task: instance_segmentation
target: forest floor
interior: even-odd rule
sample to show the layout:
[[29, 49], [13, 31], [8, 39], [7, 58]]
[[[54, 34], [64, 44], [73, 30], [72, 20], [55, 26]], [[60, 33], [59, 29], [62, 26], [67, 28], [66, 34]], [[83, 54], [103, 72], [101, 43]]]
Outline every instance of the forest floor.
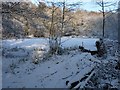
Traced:
[[[73, 82], [80, 81], [76, 84], [81, 88], [85, 87], [94, 88], [99, 88], [104, 87], [104, 88], [108, 87], [115, 88], [120, 88], [120, 72], [116, 69], [115, 68], [116, 65], [118, 60], [117, 55], [116, 42], [115, 42], [111, 40], [106, 40], [107, 52], [108, 52], [106, 56], [102, 57], [97, 57], [97, 55], [91, 55], [90, 53], [86, 52], [82, 52], [79, 48], [79, 46], [83, 46], [86, 50], [96, 51], [95, 42], [100, 39], [94, 38], [84, 38], [76, 37], [78, 38], [67, 37], [63, 37], [62, 39], [62, 43], [61, 47], [65, 50], [62, 55], [52, 55], [52, 56], [48, 53], [49, 49], [49, 42], [47, 38], [38, 38], [26, 39], [22, 39], [14, 40], [16, 39], [8, 40], [3, 40], [2, 43], [2, 49], [1, 47], [2, 55], [2, 84], [3, 88], [70, 88]], [[38, 63], [34, 63], [34, 61], [38, 61]], [[69, 82], [68, 84], [66, 83]]]

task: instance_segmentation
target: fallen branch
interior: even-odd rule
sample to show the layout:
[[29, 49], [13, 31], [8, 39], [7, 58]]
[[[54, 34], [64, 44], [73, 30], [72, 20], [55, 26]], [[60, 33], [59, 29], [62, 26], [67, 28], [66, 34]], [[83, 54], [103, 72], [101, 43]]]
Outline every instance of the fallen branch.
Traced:
[[[69, 89], [76, 89], [80, 88], [81, 85], [85, 86], [87, 82], [88, 82], [95, 72], [94, 73], [94, 69], [91, 70], [91, 71], [84, 75], [84, 77], [79, 80], [77, 80], [71, 83], [68, 81], [66, 81], [66, 85], [67, 85]], [[84, 83], [85, 83], [85, 84], [84, 85]]]
[[55, 72], [50, 74], [50, 75], [45, 76], [44, 78], [46, 78], [50, 77], [51, 74], [51, 76], [53, 75], [58, 72], [56, 70]]
[[66, 79], [72, 76], [73, 75], [69, 75], [69, 76], [64, 77], [61, 79]]
[[78, 87], [83, 88], [91, 78], [95, 73], [95, 71], [92, 71], [90, 75], [88, 77], [84, 82], [80, 82], [73, 88], [80, 88]]
[[66, 39], [68, 40], [64, 40], [62, 43], [61, 41], [61, 44], [69, 40], [71, 39]]

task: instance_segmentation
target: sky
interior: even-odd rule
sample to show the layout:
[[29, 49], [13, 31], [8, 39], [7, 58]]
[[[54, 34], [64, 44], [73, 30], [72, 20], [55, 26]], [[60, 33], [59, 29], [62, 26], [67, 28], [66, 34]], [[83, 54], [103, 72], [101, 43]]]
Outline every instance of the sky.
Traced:
[[[80, 9], [83, 9], [89, 11], [97, 11], [101, 10], [101, 7], [94, 2], [97, 0], [66, 0], [68, 4], [69, 3], [71, 3], [80, 2], [78, 1], [82, 2], [82, 6], [81, 4]], [[116, 6], [112, 6], [108, 8], [104, 8], [107, 10], [112, 10], [117, 8], [117, 4]], [[42, 2], [47, 1], [49, 1], [60, 2], [64, 0], [39, 0], [40, 1], [44, 1]], [[106, 2], [114, 2], [112, 3], [116, 2], [120, 1], [120, 0], [103, 0]], [[32, 1], [34, 4], [37, 0], [32, 0]]]

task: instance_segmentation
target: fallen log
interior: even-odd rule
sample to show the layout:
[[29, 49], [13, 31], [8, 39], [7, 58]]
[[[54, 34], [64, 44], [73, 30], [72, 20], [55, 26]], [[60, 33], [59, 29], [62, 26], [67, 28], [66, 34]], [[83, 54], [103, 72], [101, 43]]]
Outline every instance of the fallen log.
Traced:
[[99, 54], [98, 53], [98, 51], [92, 51], [88, 50], [81, 46], [79, 46], [79, 48], [82, 52], [86, 52], [91, 53], [91, 55]]

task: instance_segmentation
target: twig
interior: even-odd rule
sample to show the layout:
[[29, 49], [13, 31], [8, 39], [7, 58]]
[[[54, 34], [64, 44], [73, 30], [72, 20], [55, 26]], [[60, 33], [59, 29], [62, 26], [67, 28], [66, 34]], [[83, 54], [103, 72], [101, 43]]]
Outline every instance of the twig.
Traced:
[[61, 79], [66, 79], [72, 76], [73, 75], [69, 75], [69, 76], [64, 77]]

